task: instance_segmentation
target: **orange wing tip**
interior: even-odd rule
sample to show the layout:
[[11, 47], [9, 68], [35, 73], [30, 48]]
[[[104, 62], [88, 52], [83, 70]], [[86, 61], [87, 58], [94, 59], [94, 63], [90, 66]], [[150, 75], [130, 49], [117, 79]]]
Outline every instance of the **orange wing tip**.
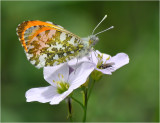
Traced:
[[16, 27], [16, 32], [18, 36], [21, 43], [22, 43], [22, 47], [23, 46], [25, 51], [28, 52], [28, 50], [25, 42], [24, 35], [25, 31], [29, 28], [33, 26], [35, 26], [42, 25], [51, 27], [54, 25], [50, 22], [51, 23], [44, 22], [37, 20], [33, 20], [35, 21], [23, 21], [20, 25], [19, 23], [17, 29]]

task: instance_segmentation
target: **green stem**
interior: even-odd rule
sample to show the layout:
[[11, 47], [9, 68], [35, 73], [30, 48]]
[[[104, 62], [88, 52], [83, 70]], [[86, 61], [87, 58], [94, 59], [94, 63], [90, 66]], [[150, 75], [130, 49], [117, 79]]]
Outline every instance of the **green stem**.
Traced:
[[90, 88], [88, 95], [88, 101], [89, 99], [89, 98], [93, 89], [94, 86], [96, 81], [94, 79], [93, 81]]
[[72, 106], [71, 99], [72, 98], [68, 97], [68, 116], [70, 120], [71, 123], [72, 121]]
[[73, 97], [71, 97], [73, 100], [79, 104], [80, 104], [80, 105], [84, 110], [84, 107], [82, 103]]
[[86, 122], [87, 109], [88, 95], [88, 88], [86, 88], [83, 90], [84, 94], [83, 92], [84, 96], [84, 111], [83, 122]]
[[83, 95], [84, 105], [83, 108], [84, 106], [84, 111], [83, 122], [86, 122], [87, 108], [87, 104], [92, 91], [96, 81], [94, 79], [89, 90], [89, 93], [88, 91], [88, 87], [85, 87], [83, 90]]

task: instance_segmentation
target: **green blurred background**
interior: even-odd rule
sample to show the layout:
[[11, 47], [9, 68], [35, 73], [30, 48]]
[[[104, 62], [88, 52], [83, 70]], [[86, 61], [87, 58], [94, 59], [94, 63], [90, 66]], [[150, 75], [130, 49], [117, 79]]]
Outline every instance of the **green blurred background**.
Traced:
[[[159, 2], [154, 1], [154, 2], [149, 1], [145, 2], [127, 2], [123, 1], [115, 2], [110, 1], [92, 2], [57, 1], [43, 2], [45, 1], [33, 2], [8, 2], [2, 1], [1, 4], [2, 10], [1, 17], [2, 21], [1, 25], [2, 29], [1, 56], [2, 78], [1, 89], [1, 118], [3, 122], [46, 122], [59, 121], [63, 122], [70, 121], [66, 119], [67, 113], [67, 107], [65, 101], [61, 102], [60, 104], [55, 106], [36, 102], [27, 103], [25, 97], [25, 93], [29, 88], [47, 86], [49, 85], [43, 78], [43, 69], [37, 69], [27, 61], [26, 57], [16, 34], [16, 28], [19, 23], [28, 20], [33, 20], [50, 21], [60, 25], [73, 33], [83, 37], [90, 35], [93, 29], [104, 16], [106, 13], [108, 17], [95, 32], [98, 32], [113, 25], [116, 28], [99, 35], [100, 40], [95, 48], [102, 52], [114, 55], [120, 52], [124, 52], [128, 54], [130, 58], [130, 63], [115, 72], [111, 76], [106, 75], [98, 82], [96, 84], [89, 101], [87, 119], [88, 122], [149, 122], [158, 122], [159, 110], [159, 83], [158, 79], [159, 75], [159, 28]], [[80, 106], [73, 101], [73, 117], [74, 121], [81, 121], [83, 112]], [[75, 93], [79, 100], [82, 99], [78, 89]]]

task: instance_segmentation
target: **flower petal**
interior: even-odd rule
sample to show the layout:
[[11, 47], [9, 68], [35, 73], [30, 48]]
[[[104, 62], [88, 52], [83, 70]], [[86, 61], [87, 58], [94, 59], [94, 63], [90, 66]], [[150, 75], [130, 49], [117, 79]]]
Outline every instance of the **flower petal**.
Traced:
[[104, 63], [107, 64], [114, 64], [110, 66], [112, 67], [103, 68], [105, 69], [100, 69], [96, 68], [96, 70], [100, 71], [104, 74], [110, 74], [111, 76], [112, 72], [113, 72], [120, 68], [121, 67], [129, 63], [129, 58], [127, 54], [123, 53], [118, 53], [117, 55], [112, 57], [108, 60], [106, 60], [108, 61]]
[[84, 56], [84, 57], [77, 59], [79, 58], [75, 58], [69, 61], [68, 64], [68, 65], [74, 69], [76, 69], [81, 63], [86, 62], [91, 62], [89, 58], [89, 56]]
[[52, 105], [58, 104], [70, 94], [73, 90], [72, 89], [68, 89], [68, 90], [61, 94], [58, 94], [53, 97], [50, 103]]
[[69, 67], [67, 63], [63, 64], [61, 64], [56, 66], [50, 67], [44, 67], [43, 73], [44, 75], [44, 79], [49, 83], [54, 86], [58, 86], [54, 83], [53, 84], [53, 79], [55, 81], [59, 81], [60, 80], [59, 75], [60, 74], [62, 74], [64, 76], [64, 80], [67, 81], [68, 80], [69, 72]]
[[92, 59], [93, 63], [97, 65], [98, 64], [98, 60], [100, 60], [98, 57], [98, 53], [100, 56], [104, 56], [103, 57], [102, 59], [105, 64], [106, 60], [110, 57], [110, 55], [99, 52], [101, 51], [96, 50], [96, 52], [94, 51], [92, 51]]
[[97, 65], [98, 63], [98, 56], [97, 51], [95, 52], [96, 51], [92, 51], [91, 58], [92, 59], [91, 62], [92, 60], [94, 64]]
[[71, 89], [75, 89], [79, 87], [81, 85], [85, 83], [88, 77], [94, 69], [95, 68], [95, 64], [88, 62], [83, 62], [85, 63], [81, 63], [77, 69], [74, 70], [76, 71], [73, 71], [69, 77], [70, 86], [69, 90], [71, 87]]
[[108, 61], [111, 57], [111, 56], [107, 54], [103, 54], [103, 59], [102, 57], [103, 61], [104, 65], [105, 64], [107, 60]]
[[103, 69], [94, 68], [97, 70], [103, 73], [104, 74], [112, 75], [112, 73], [109, 68]]
[[107, 61], [106, 63], [114, 63], [114, 65], [112, 65], [113, 67], [114, 68], [109, 70], [112, 72], [127, 64], [129, 63], [129, 58], [127, 54], [123, 53], [119, 53], [115, 56], [114, 56]]
[[57, 94], [56, 89], [56, 88], [52, 86], [47, 86], [49, 87], [45, 87], [33, 88], [28, 90], [25, 95], [27, 100], [27, 102], [37, 101], [43, 103], [50, 102], [55, 95]]

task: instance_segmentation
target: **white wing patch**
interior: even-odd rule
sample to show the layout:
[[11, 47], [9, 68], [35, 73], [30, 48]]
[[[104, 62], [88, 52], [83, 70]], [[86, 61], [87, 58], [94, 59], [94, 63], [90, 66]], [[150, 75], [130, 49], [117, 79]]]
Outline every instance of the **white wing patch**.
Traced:
[[63, 41], [66, 39], [66, 33], [64, 32], [62, 32], [60, 36], [60, 40]]
[[55, 47], [51, 44], [50, 48], [49, 46], [47, 50], [47, 51], [52, 52], [52, 49]]
[[57, 54], [53, 57], [54, 60], [58, 60], [59, 58]]
[[75, 37], [74, 36], [67, 42], [73, 45], [75, 44], [74, 41], [75, 41]]
[[47, 61], [45, 59], [47, 56], [47, 54], [43, 54], [42, 56], [41, 54], [39, 58], [40, 62], [41, 63]]
[[26, 53], [27, 58], [29, 59], [34, 56], [32, 55], [34, 54], [30, 54]]
[[67, 56], [67, 54], [65, 53], [62, 55]]
[[34, 45], [30, 45], [28, 48], [28, 50], [31, 49], [35, 48], [34, 47]]
[[75, 51], [71, 51], [72, 55], [74, 52]]
[[32, 62], [30, 63], [34, 65], [36, 62], [35, 60], [29, 62]]
[[47, 54], [42, 54], [44, 55], [40, 55], [39, 60], [40, 61], [38, 65], [37, 64], [37, 68], [41, 68], [41, 67], [45, 66], [45, 62], [46, 62], [45, 58], [47, 57]]
[[64, 48], [62, 44], [58, 44], [58, 43], [57, 41], [55, 46], [52, 47], [59, 49], [58, 50], [61, 48], [61, 49], [65, 49], [65, 46]]

